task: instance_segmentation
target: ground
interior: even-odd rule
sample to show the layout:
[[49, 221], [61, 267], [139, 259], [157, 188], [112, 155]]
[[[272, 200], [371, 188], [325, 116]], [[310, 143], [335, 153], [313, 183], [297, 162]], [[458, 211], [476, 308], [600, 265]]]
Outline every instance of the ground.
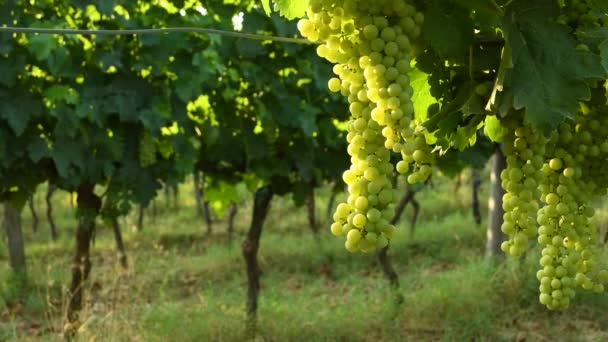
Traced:
[[[566, 312], [548, 312], [537, 300], [538, 285], [535, 276], [538, 250], [532, 250], [525, 259], [508, 258], [504, 261], [488, 262], [484, 257], [485, 225], [476, 226], [470, 213], [470, 188], [464, 184], [456, 193], [452, 181], [438, 177], [433, 190], [428, 188], [419, 194], [421, 217], [414, 236], [409, 235], [409, 208], [399, 225], [401, 234], [391, 243], [392, 258], [401, 281], [402, 305], [395, 304], [395, 296], [372, 255], [353, 255], [344, 250], [343, 241], [330, 236], [328, 224], [321, 223], [322, 237], [316, 240], [307, 226], [305, 208], [296, 208], [288, 198], [274, 201], [264, 229], [259, 259], [263, 270], [257, 341], [608, 341], [608, 294], [580, 293]], [[125, 272], [118, 264], [112, 231], [103, 225], [97, 230], [93, 251], [93, 270], [88, 286], [87, 306], [81, 315], [83, 322], [76, 341], [243, 341], [245, 326], [245, 273], [240, 248], [251, 212], [250, 199], [240, 204], [236, 222], [237, 233], [232, 245], [228, 245], [224, 221], [217, 222], [212, 235], [206, 236], [204, 221], [197, 216], [189, 185], [183, 185], [180, 194], [180, 210], [168, 209], [162, 196], [157, 200], [157, 217], [147, 216], [143, 232], [134, 229], [135, 215], [122, 221], [130, 268]], [[0, 242], [0, 341], [60, 341], [62, 337], [66, 287], [69, 277], [75, 222], [68, 194], [56, 194], [56, 220], [62, 234], [59, 241], [52, 243], [45, 219], [36, 235], [32, 232], [29, 212], [24, 213], [29, 280], [28, 287], [14, 287], [9, 274], [5, 241]], [[324, 218], [328, 193], [324, 190], [318, 194], [319, 217]], [[40, 215], [44, 209], [41, 192], [37, 197]], [[599, 223], [608, 216], [603, 209], [598, 218]], [[487, 198], [487, 183], [482, 190], [481, 199]]]

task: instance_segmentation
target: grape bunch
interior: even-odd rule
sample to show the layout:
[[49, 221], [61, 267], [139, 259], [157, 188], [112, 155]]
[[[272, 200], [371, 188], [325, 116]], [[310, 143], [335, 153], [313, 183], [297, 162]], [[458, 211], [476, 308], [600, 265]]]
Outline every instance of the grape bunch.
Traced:
[[148, 131], [143, 131], [139, 137], [139, 146], [138, 155], [139, 163], [142, 168], [148, 167], [156, 163], [156, 145], [154, 139]]
[[[577, 37], [586, 31], [604, 27], [608, 27], [608, 15], [603, 11], [595, 9], [594, 0], [566, 0], [561, 3], [562, 13], [556, 20], [556, 22], [565, 26]], [[584, 42], [580, 42], [577, 46], [577, 50], [582, 51], [589, 52], [590, 50], [589, 46]]]
[[594, 11], [594, 0], [565, 0], [562, 4], [562, 12], [564, 13], [557, 18], [558, 23], [569, 26], [572, 30], [576, 31], [582, 29], [605, 27], [608, 26], [608, 16], [601, 11]]
[[[405, 0], [362, 1], [356, 0], [311, 0], [306, 17], [298, 22], [298, 27], [302, 35], [311, 41], [318, 43], [317, 54], [334, 64], [334, 77], [329, 80], [328, 87], [333, 92], [339, 92], [348, 99], [351, 118], [347, 128], [348, 153], [351, 157], [351, 167], [343, 174], [343, 179], [348, 186], [349, 198], [337, 207], [331, 229], [334, 236], [346, 235], [346, 250], [368, 252], [385, 247], [396, 229], [389, 222], [393, 215], [392, 205], [396, 197], [390, 178], [395, 169], [401, 174], [408, 174], [407, 180], [411, 183], [424, 181], [431, 175], [433, 158], [432, 149], [426, 142], [423, 128], [414, 119], [413, 92], [408, 75], [412, 56], [412, 42], [419, 37], [424, 16]], [[401, 160], [394, 166], [390, 161], [391, 152], [401, 154]]]
[[574, 121], [562, 123], [557, 130], [546, 136], [537, 132], [520, 116], [512, 115], [502, 121], [511, 134], [505, 139], [504, 151], [507, 158], [507, 167], [501, 175], [502, 185], [506, 192], [503, 198], [504, 217], [503, 232], [509, 235], [510, 239], [502, 244], [502, 250], [517, 257], [527, 250], [529, 239], [536, 236], [542, 248], [537, 275], [539, 282], [539, 301], [551, 310], [567, 308], [575, 295], [577, 286], [598, 292], [604, 291], [604, 284], [608, 279], [608, 271], [597, 255], [596, 239], [597, 231], [591, 219], [595, 214], [590, 202], [595, 198], [605, 195], [608, 187], [608, 175], [602, 172], [602, 164], [608, 157], [608, 107], [598, 106], [580, 111]]
[[596, 261], [596, 228], [590, 220], [595, 213], [590, 204], [594, 197], [606, 193], [606, 176], [596, 173], [600, 168], [600, 162], [608, 157], [608, 145], [601, 146], [607, 142], [600, 127], [599, 116], [595, 113], [580, 114], [575, 123], [564, 123], [551, 136], [547, 150], [547, 162], [543, 167], [545, 180], [540, 187], [542, 194], [541, 199], [546, 205], [538, 212], [539, 233], [538, 242], [544, 246], [540, 263], [543, 268], [538, 272], [537, 276], [540, 282], [540, 301], [551, 309], [566, 308], [575, 294], [574, 288], [578, 285], [587, 290], [603, 292], [604, 288], [603, 282], [608, 281], [608, 272]]

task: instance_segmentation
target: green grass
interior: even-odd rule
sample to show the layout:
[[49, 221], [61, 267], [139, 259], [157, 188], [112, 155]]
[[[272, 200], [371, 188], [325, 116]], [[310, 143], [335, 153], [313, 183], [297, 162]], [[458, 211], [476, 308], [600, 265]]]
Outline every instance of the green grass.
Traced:
[[[288, 198], [273, 201], [262, 239], [259, 260], [263, 272], [257, 337], [260, 341], [608, 341], [608, 295], [578, 294], [568, 312], [548, 312], [537, 302], [536, 257], [532, 251], [524, 261], [510, 259], [495, 265], [484, 260], [485, 229], [475, 225], [470, 214], [469, 190], [466, 184], [455, 194], [451, 183], [438, 179], [434, 188], [420, 193], [421, 217], [414, 238], [408, 235], [409, 208], [402, 219], [401, 232], [392, 244], [392, 259], [399, 274], [404, 302], [399, 306], [372, 255], [355, 255], [345, 252], [341, 240], [330, 237], [325, 225], [320, 243], [312, 237], [306, 223], [305, 209], [295, 209]], [[180, 210], [162, 210], [164, 200], [158, 200], [159, 213], [155, 219], [148, 218], [143, 232], [134, 231], [134, 217], [127, 218], [122, 224], [131, 268], [126, 273], [118, 267], [112, 232], [104, 226], [98, 229], [93, 250], [93, 265], [83, 323], [75, 340], [118, 341], [240, 341], [244, 340], [246, 280], [240, 248], [251, 211], [249, 201], [240, 205], [236, 223], [237, 233], [231, 247], [226, 243], [225, 222], [217, 222], [213, 236], [205, 237], [203, 221], [196, 216], [189, 190], [183, 186]], [[56, 220], [61, 232], [60, 241], [51, 242], [46, 224], [41, 224], [38, 234], [31, 233], [29, 213], [24, 214], [27, 247], [29, 286], [11, 290], [5, 245], [0, 241], [0, 299], [0, 341], [61, 341], [66, 286], [69, 279], [75, 222], [68, 196], [57, 194]], [[324, 191], [318, 198], [319, 211], [323, 211], [328, 196]], [[15, 297], [23, 298], [19, 306], [11, 301]]]

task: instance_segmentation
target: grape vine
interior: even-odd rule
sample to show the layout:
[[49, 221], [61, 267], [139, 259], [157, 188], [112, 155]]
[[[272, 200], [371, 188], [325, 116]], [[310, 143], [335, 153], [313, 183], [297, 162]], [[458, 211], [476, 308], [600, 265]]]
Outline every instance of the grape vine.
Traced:
[[[523, 0], [474, 3], [451, 1], [418, 2], [407, 0], [391, 0], [372, 2], [349, 0], [320, 1], [310, 0], [306, 8], [286, 5], [291, 2], [275, 2], [275, 8], [288, 17], [301, 17], [298, 27], [303, 36], [318, 44], [317, 55], [335, 64], [333, 77], [328, 84], [328, 89], [348, 98], [350, 115], [347, 138], [352, 167], [342, 175], [350, 194], [347, 201], [337, 207], [331, 231], [334, 235], [346, 235], [346, 250], [367, 252], [386, 245], [396, 230], [385, 222], [394, 198], [388, 179], [393, 170], [390, 153], [401, 154], [394, 168], [411, 183], [423, 181], [431, 174], [433, 165], [454, 149], [467, 150], [475, 145], [480, 127], [493, 141], [502, 143], [508, 166], [502, 173], [504, 219], [501, 230], [510, 237], [500, 245], [503, 251], [514, 256], [522, 256], [536, 239], [541, 248], [539, 259], [539, 301], [550, 309], [566, 309], [574, 297], [576, 286], [601, 293], [608, 278], [606, 266], [599, 258], [596, 242], [597, 230], [593, 223], [593, 199], [607, 194], [608, 178], [602, 164], [608, 157], [607, 101], [604, 83], [608, 77], [608, 10], [603, 2], [591, 0], [538, 1], [533, 4]], [[412, 86], [410, 78], [420, 78], [420, 71], [426, 73], [427, 85]]]

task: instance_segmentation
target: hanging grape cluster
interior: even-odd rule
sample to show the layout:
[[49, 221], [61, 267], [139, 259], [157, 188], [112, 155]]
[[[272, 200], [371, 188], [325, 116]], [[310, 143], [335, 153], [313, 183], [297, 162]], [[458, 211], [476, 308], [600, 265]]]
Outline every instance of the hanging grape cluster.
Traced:
[[[529, 239], [535, 237], [543, 248], [539, 261], [540, 269], [537, 273], [540, 293], [539, 300], [550, 309], [564, 309], [568, 307], [577, 286], [598, 292], [604, 291], [604, 284], [608, 279], [608, 273], [597, 255], [596, 241], [597, 229], [590, 220], [595, 214], [590, 202], [595, 198], [605, 195], [608, 184], [608, 176], [602, 172], [602, 162], [608, 158], [608, 111], [604, 105], [592, 109], [584, 108], [574, 121], [563, 123], [547, 137], [537, 132], [520, 117], [512, 116], [504, 120], [504, 125], [511, 131], [505, 142], [504, 149], [507, 160], [507, 168], [501, 173], [502, 185], [506, 192], [503, 198], [504, 220], [502, 231], [511, 237], [500, 246], [507, 253], [517, 256], [526, 251]], [[541, 201], [540, 209], [537, 199]]]
[[[504, 252], [514, 256], [521, 256], [528, 248], [530, 239], [536, 239], [542, 248], [537, 275], [539, 283], [539, 301], [551, 310], [567, 308], [575, 295], [577, 286], [598, 292], [604, 292], [604, 284], [608, 279], [607, 264], [601, 261], [597, 248], [597, 230], [591, 220], [595, 213], [590, 203], [599, 196], [605, 196], [608, 185], [608, 176], [601, 166], [608, 158], [608, 122], [605, 92], [602, 87], [597, 86], [590, 101], [581, 104], [581, 109], [574, 119], [562, 123], [555, 132], [547, 133], [538, 131], [528, 122], [522, 113], [514, 112], [501, 120], [502, 124], [508, 131], [504, 140], [504, 149], [507, 165], [501, 174], [502, 186], [505, 191], [502, 202], [504, 211], [502, 231], [510, 237], [500, 246]], [[608, 26], [608, 16], [594, 11], [590, 0], [565, 0], [562, 7], [564, 14], [557, 18], [557, 22], [567, 26], [574, 33], [584, 29]], [[581, 51], [589, 51], [589, 47], [581, 42], [576, 48]]]
[[510, 133], [505, 137], [504, 150], [507, 166], [501, 173], [502, 187], [506, 192], [503, 198], [503, 208], [505, 212], [501, 229], [512, 238], [502, 243], [502, 250], [514, 256], [519, 256], [525, 251], [528, 244], [528, 240], [535, 237], [537, 227], [535, 217], [539, 206], [537, 201], [540, 196], [538, 186], [543, 178], [542, 167], [544, 163], [544, 158], [546, 139], [529, 125], [520, 125], [517, 119], [511, 117], [503, 123], [510, 128]]
[[396, 164], [396, 170], [401, 174], [408, 174], [408, 182], [413, 183], [426, 180], [431, 174], [432, 153], [424, 137], [424, 130], [414, 121], [413, 92], [408, 75], [411, 59], [411, 42], [420, 36], [420, 28], [424, 18], [411, 4], [402, 0], [370, 1], [346, 0], [323, 1], [313, 0], [307, 12], [307, 18], [299, 20], [298, 27], [303, 36], [314, 42], [322, 43], [317, 48], [317, 54], [334, 64], [333, 70], [336, 76], [328, 82], [329, 89], [348, 98], [351, 117], [348, 127], [348, 151], [353, 165], [342, 175], [350, 195], [346, 203], [341, 203], [337, 208], [331, 230], [334, 235], [346, 235], [346, 249], [352, 252], [360, 251], [367, 252], [386, 246], [396, 230], [389, 222], [393, 215], [391, 204], [397, 199], [390, 178], [395, 168], [390, 161], [391, 151], [400, 154], [403, 159]]
[[598, 28], [604, 26], [608, 26], [608, 16], [601, 11], [593, 11], [594, 6], [593, 2], [597, 0], [565, 0], [563, 3], [563, 14], [557, 18], [557, 22], [569, 26], [572, 30], [576, 30], [590, 28]]

